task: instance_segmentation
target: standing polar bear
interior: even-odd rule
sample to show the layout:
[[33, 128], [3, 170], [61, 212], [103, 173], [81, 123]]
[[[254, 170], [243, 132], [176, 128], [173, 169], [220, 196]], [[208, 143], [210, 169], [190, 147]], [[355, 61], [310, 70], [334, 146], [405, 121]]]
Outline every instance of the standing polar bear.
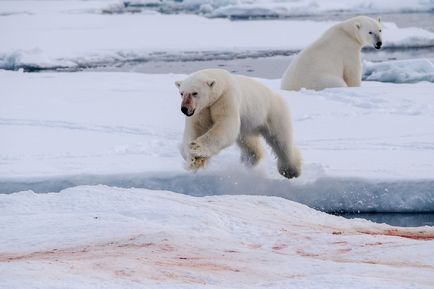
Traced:
[[289, 112], [286, 104], [281, 97], [257, 81], [244, 76], [232, 74], [225, 70], [219, 69], [205, 69], [192, 74], [183, 81], [175, 81], [182, 98], [181, 110], [186, 116], [184, 136], [181, 152], [188, 169], [196, 170], [205, 166], [209, 158], [217, 154], [218, 152], [236, 142], [241, 149], [241, 159], [247, 166], [255, 166], [263, 156], [260, 140], [261, 134], [272, 148], [278, 159], [278, 170], [280, 174], [287, 178], [299, 177], [301, 170], [301, 159], [298, 149], [293, 145], [292, 134]]
[[382, 46], [382, 33], [380, 22], [380, 18], [377, 20], [364, 16], [358, 16], [333, 26], [329, 29], [315, 42], [301, 51], [294, 59], [284, 74], [281, 81], [281, 88], [287, 90], [299, 90], [303, 88], [318, 90], [334, 87], [359, 87], [361, 83], [361, 75], [362, 71], [361, 60], [361, 48], [366, 45], [371, 45], [378, 49]]

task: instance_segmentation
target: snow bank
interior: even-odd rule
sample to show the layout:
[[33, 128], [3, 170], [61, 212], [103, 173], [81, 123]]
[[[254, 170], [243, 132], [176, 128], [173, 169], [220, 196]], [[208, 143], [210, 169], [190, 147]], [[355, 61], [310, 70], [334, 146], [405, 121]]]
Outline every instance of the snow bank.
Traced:
[[427, 59], [413, 59], [409, 60], [389, 61], [379, 63], [367, 62], [365, 61], [363, 65], [363, 80], [387, 82], [402, 83], [412, 83], [420, 81], [425, 81], [434, 82], [434, 66], [433, 62]]
[[178, 1], [168, 0], [161, 1], [151, 0], [124, 0], [121, 5], [113, 6], [108, 11], [119, 12], [135, 12], [150, 9], [169, 14], [176, 13], [192, 13], [202, 15], [209, 17], [224, 17], [240, 19], [261, 18], [271, 18], [314, 15], [333, 13], [355, 13], [353, 14], [368, 13], [419, 12], [432, 12], [434, 8], [433, 2], [423, 0], [413, 1], [403, 0], [390, 2], [386, 0], [377, 1], [353, 0], [351, 1], [339, 0], [328, 1], [324, 0], [239, 0], [207, 0], [203, 1], [191, 0]]
[[118, 4], [119, 0], [63, 0], [59, 1], [55, 0], [22, 0], [18, 1], [12, 0], [2, 0], [0, 7], [0, 16], [8, 16], [20, 14], [23, 15], [33, 15], [64, 14], [72, 14], [95, 13], [101, 13], [103, 8]]
[[[0, 18], [0, 39], [8, 39], [0, 46], [0, 68], [7, 69], [25, 68], [25, 70], [66, 68], [73, 69], [109, 65], [119, 65], [131, 62], [140, 62], [156, 60], [172, 61], [214, 59], [225, 59], [237, 57], [259, 56], [296, 52], [315, 40], [328, 28], [337, 22], [289, 21], [276, 20], [264, 21], [234, 22], [224, 19], [211, 19], [188, 15], [105, 15], [83, 14], [58, 14], [14, 15]], [[384, 48], [405, 49], [434, 46], [434, 33], [418, 28], [399, 28], [392, 23], [386, 23], [384, 29]]]
[[[141, 187], [167, 190], [198, 195], [223, 194], [252, 194], [275, 195], [298, 201], [325, 211], [374, 211], [415, 212], [430, 211], [434, 205], [433, 165], [434, 161], [433, 146], [434, 140], [432, 95], [433, 83], [399, 84], [364, 82], [362, 88], [332, 89], [321, 91], [281, 92], [292, 111], [296, 143], [301, 149], [304, 159], [303, 176], [290, 183], [277, 173], [275, 159], [268, 148], [264, 161], [253, 171], [245, 169], [239, 161], [239, 151], [234, 145], [215, 157], [206, 171], [197, 175], [185, 171], [178, 149], [182, 134], [184, 117], [179, 110], [179, 97], [173, 82], [185, 75], [151, 75], [131, 73], [46, 73], [36, 74], [0, 71], [0, 136], [0, 192], [7, 193], [30, 189], [40, 192], [58, 191], [71, 186], [100, 183], [123, 187]], [[259, 80], [268, 86], [278, 91], [279, 80]]]
[[2, 230], [0, 237], [0, 287], [9, 289], [28, 288], [151, 288], [238, 288], [380, 288], [431, 288], [434, 263], [434, 231], [432, 227], [400, 228], [376, 224], [361, 220], [350, 220], [321, 213], [299, 204], [277, 198], [245, 196], [191, 197], [164, 191], [154, 191], [139, 189], [121, 189], [102, 186], [90, 187], [75, 187], [55, 194], [35, 194], [29, 191], [0, 196], [0, 226]]

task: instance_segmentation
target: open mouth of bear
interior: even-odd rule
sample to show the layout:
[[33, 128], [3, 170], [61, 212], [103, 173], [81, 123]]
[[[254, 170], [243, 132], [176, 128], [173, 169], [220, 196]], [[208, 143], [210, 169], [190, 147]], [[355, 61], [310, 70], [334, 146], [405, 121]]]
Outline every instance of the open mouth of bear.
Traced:
[[195, 111], [194, 108], [192, 111], [188, 111], [184, 112], [185, 115], [189, 117], [193, 115]]

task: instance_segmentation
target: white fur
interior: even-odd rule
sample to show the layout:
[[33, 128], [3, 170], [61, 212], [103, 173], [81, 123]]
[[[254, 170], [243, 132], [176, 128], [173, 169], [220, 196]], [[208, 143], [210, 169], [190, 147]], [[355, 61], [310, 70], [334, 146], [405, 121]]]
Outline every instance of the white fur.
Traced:
[[281, 88], [288, 90], [298, 90], [303, 88], [319, 90], [332, 87], [359, 87], [361, 83], [361, 48], [366, 45], [376, 46], [377, 42], [382, 42], [380, 19], [376, 20], [365, 16], [358, 16], [333, 26], [328, 30], [315, 42], [301, 51], [293, 60], [284, 74], [281, 83]]
[[198, 94], [188, 104], [194, 113], [191, 117], [186, 117], [183, 144], [181, 151], [189, 169], [196, 170], [205, 166], [208, 159], [233, 143], [237, 142], [242, 152], [241, 159], [245, 164], [252, 166], [256, 165], [263, 155], [260, 139], [261, 134], [273, 149], [278, 159], [278, 170], [283, 176], [290, 178], [299, 176], [301, 171], [301, 160], [298, 149], [293, 146], [291, 125], [289, 112], [286, 104], [281, 97], [257, 81], [241, 75], [235, 75], [221, 69], [206, 69], [194, 73], [182, 82], [176, 82], [183, 99], [183, 105], [194, 92]]

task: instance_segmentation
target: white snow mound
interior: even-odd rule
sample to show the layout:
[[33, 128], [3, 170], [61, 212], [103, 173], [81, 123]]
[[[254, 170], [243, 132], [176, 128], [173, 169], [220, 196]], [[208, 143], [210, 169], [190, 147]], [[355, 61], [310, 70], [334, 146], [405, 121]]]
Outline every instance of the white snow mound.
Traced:
[[363, 80], [374, 81], [401, 83], [412, 83], [422, 81], [434, 82], [434, 66], [433, 62], [427, 59], [412, 59], [408, 60], [400, 60], [377, 63], [365, 61], [363, 64]]
[[67, 189], [59, 193], [35, 194], [29, 191], [0, 196], [0, 226], [2, 230], [0, 237], [0, 287], [9, 289], [34, 288], [80, 289], [85, 288], [205, 288], [324, 288], [432, 288], [434, 261], [434, 231], [433, 227], [404, 228], [392, 227], [361, 220], [350, 220], [325, 214], [296, 203], [273, 197], [225, 196], [197, 198], [164, 191], [153, 191], [141, 189], [120, 189], [103, 186], [89, 187], [85, 186]]

